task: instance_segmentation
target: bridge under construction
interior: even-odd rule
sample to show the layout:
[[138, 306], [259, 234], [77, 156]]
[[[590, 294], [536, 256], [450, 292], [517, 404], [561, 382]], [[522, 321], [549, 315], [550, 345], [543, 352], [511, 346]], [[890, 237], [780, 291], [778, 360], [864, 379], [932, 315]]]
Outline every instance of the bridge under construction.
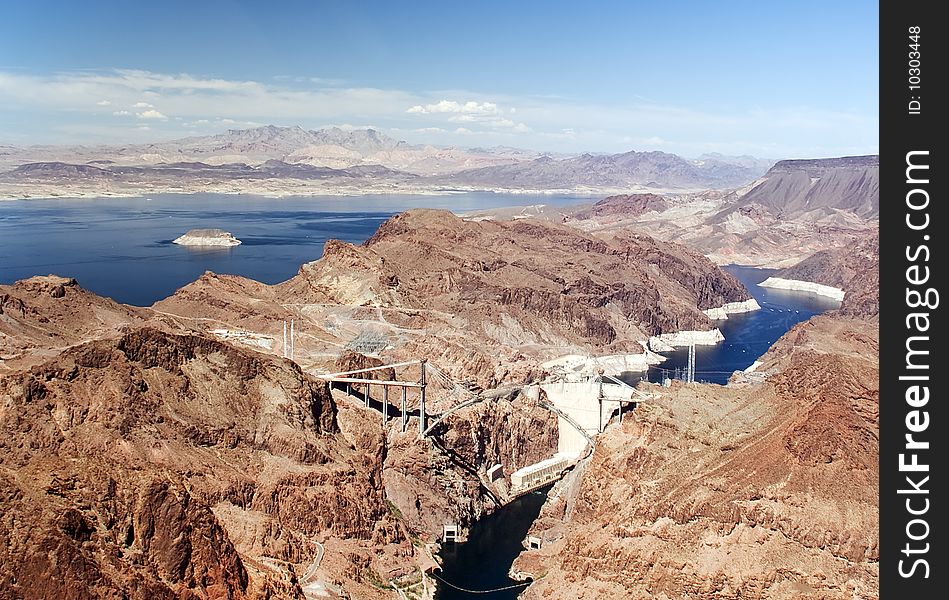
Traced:
[[[555, 481], [592, 451], [596, 435], [602, 432], [617, 412], [621, 421], [624, 409], [635, 408], [636, 404], [655, 398], [612, 376], [601, 373], [593, 375], [563, 375], [540, 382], [499, 388], [477, 392], [454, 380], [440, 368], [424, 358], [328, 374], [314, 374], [332, 386], [362, 401], [367, 409], [378, 412], [383, 425], [387, 425], [391, 417], [401, 419], [402, 432], [407, 431], [412, 418], [417, 419], [419, 438], [429, 438], [450, 415], [479, 403], [520, 393], [534, 400], [536, 405], [557, 415], [558, 421], [558, 449], [555, 455], [532, 465], [525, 465], [510, 474], [510, 481], [500, 489], [499, 503], [504, 504]], [[426, 406], [430, 387], [435, 387], [456, 400], [449, 408], [439, 413], [430, 412]], [[390, 370], [403, 376], [392, 379], [377, 378], [373, 375]], [[499, 489], [483, 479], [486, 488]], [[406, 373], [416, 370], [417, 376], [409, 377]]]

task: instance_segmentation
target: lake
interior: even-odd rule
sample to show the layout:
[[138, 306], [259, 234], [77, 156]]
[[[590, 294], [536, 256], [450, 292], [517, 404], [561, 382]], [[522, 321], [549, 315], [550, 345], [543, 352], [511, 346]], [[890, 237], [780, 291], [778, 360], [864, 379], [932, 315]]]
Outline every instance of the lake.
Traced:
[[[739, 279], [761, 306], [761, 310], [732, 315], [727, 320], [715, 322], [725, 337], [725, 342], [712, 346], [696, 346], [696, 364], [695, 381], [702, 382], [725, 384], [734, 371], [746, 369], [779, 338], [793, 326], [816, 315], [840, 307], [840, 302], [808, 292], [763, 288], [757, 285], [775, 272], [774, 270], [730, 265], [724, 268]], [[680, 348], [662, 355], [669, 357], [665, 362], [652, 366], [645, 376], [649, 381], [661, 382], [665, 377], [683, 379], [688, 360], [688, 348]], [[622, 378], [631, 384], [644, 377], [644, 373], [626, 373]]]
[[[505, 206], [541, 204], [566, 206], [592, 200], [577, 196], [502, 194], [474, 192], [437, 196], [415, 195], [371, 195], [355, 197], [330, 196], [273, 198], [248, 195], [195, 194], [159, 194], [135, 198], [71, 199], [43, 199], [0, 202], [0, 283], [7, 284], [30, 276], [52, 274], [76, 278], [84, 288], [127, 304], [149, 306], [208, 271], [245, 276], [271, 285], [295, 276], [301, 264], [320, 258], [325, 241], [333, 238], [355, 243], [365, 242], [390, 215], [415, 207], [440, 208], [461, 212]], [[197, 249], [172, 244], [172, 240], [193, 228], [219, 228], [231, 232], [244, 243], [233, 248]]]

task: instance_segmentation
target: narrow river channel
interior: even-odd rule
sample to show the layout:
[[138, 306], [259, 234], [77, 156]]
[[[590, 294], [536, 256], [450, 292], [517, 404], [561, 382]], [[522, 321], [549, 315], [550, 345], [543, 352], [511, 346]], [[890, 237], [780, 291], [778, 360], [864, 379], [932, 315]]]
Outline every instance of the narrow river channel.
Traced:
[[489, 600], [505, 600], [514, 599], [525, 589], [523, 585], [509, 589], [487, 593], [473, 593], [457, 589], [484, 591], [512, 586], [519, 583], [508, 578], [508, 571], [514, 560], [523, 549], [522, 544], [532, 523], [538, 516], [547, 496], [548, 487], [520, 498], [498, 511], [474, 524], [469, 532], [468, 541], [460, 544], [446, 544], [439, 555], [443, 561], [443, 569], [440, 577], [445, 581], [438, 583], [437, 600], [456, 600], [478, 598]]

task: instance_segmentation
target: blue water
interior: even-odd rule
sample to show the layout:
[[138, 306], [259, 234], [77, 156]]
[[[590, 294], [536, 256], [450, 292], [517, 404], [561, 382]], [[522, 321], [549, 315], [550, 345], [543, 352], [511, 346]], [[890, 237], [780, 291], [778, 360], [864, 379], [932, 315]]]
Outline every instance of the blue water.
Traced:
[[[138, 198], [21, 200], [0, 202], [0, 283], [7, 284], [30, 276], [52, 274], [76, 278], [84, 288], [124, 303], [147, 307], [208, 271], [240, 275], [273, 285], [296, 274], [301, 264], [320, 258], [325, 240], [333, 238], [355, 243], [365, 242], [390, 215], [414, 207], [443, 208], [461, 212], [494, 207], [537, 204], [570, 205], [589, 200], [581, 197], [465, 193], [441, 196], [393, 195], [270, 198], [247, 195], [194, 194], [159, 194]], [[170, 242], [192, 228], [220, 228], [231, 232], [243, 242], [240, 247], [194, 250]]]
[[[771, 345], [794, 325], [813, 316], [839, 307], [839, 302], [812, 293], [764, 288], [756, 285], [773, 274], [774, 270], [729, 265], [724, 268], [739, 279], [761, 306], [761, 310], [730, 316], [728, 320], [715, 322], [725, 336], [725, 341], [714, 346], [696, 346], [696, 381], [725, 384], [734, 371], [745, 369], [769, 349]], [[650, 368], [646, 376], [649, 381], [660, 382], [666, 377], [682, 379], [688, 362], [688, 348], [680, 348], [673, 352], [661, 353], [669, 359]], [[628, 373], [622, 378], [632, 384], [643, 377], [643, 373]]]

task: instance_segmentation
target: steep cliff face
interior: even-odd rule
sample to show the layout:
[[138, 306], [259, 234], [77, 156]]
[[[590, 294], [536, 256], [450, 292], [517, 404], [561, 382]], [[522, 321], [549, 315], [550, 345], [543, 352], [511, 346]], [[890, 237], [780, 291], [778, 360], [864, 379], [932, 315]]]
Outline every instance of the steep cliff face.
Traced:
[[485, 474], [495, 464], [501, 464], [506, 475], [523, 466], [541, 461], [558, 451], [558, 425], [556, 415], [538, 407], [534, 401], [519, 395], [514, 398], [501, 398], [480, 403], [452, 414], [433, 429], [431, 441], [420, 442], [411, 435], [389, 434], [390, 444], [383, 473], [387, 498], [396, 506], [410, 528], [416, 531], [437, 534], [444, 523], [458, 523], [465, 526], [498, 508], [496, 490]]
[[435, 432], [449, 449], [466, 463], [484, 471], [496, 464], [502, 464], [504, 473], [508, 475], [519, 468], [541, 461], [556, 453], [558, 448], [558, 421], [555, 414], [537, 407], [536, 403], [519, 394], [513, 400], [503, 399], [483, 402], [474, 406], [470, 409], [453, 414], [443, 421], [444, 426]]
[[845, 210], [862, 217], [879, 217], [879, 156], [856, 156], [826, 159], [792, 160], [779, 161], [766, 173], [761, 182], [740, 199], [739, 206], [757, 205], [784, 218], [798, 218], [812, 212], [828, 212], [836, 210]]
[[[277, 561], [307, 565], [316, 551], [311, 539], [334, 539], [354, 557], [366, 556], [366, 568], [376, 568], [375, 557], [386, 545], [405, 546], [406, 537], [385, 506], [381, 472], [385, 445], [381, 430], [358, 421], [344, 437], [336, 406], [325, 384], [316, 382], [287, 360], [243, 350], [203, 336], [173, 334], [150, 328], [134, 328], [117, 339], [80, 344], [45, 363], [0, 379], [0, 504], [4, 505], [0, 522], [0, 588], [13, 597], [233, 598], [301, 595], [299, 585]], [[335, 575], [344, 582], [349, 568], [363, 571], [343, 559]], [[400, 550], [411, 557], [411, 545]]]
[[879, 393], [876, 325], [873, 321], [834, 316], [812, 319], [789, 332], [765, 358], [766, 382], [745, 387], [693, 386], [678, 385], [662, 390], [659, 400], [640, 404], [624, 423], [603, 435], [574, 492], [548, 506], [533, 533], [546, 539], [543, 550], [523, 553], [514, 568], [546, 576], [528, 588], [524, 598], [792, 598], [810, 594], [826, 598], [876, 597], [878, 590], [879, 535], [877, 526]]

